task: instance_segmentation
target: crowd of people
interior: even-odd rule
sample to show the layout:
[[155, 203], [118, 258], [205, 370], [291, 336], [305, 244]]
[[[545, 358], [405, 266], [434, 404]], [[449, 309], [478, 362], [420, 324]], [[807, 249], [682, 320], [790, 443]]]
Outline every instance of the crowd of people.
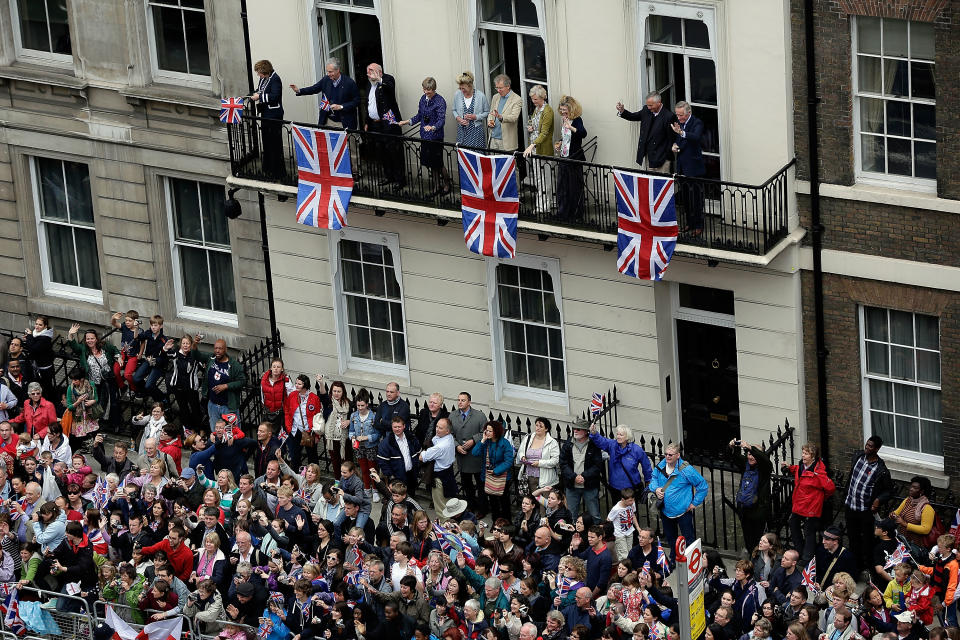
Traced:
[[[0, 387], [0, 484], [0, 581], [18, 585], [21, 599], [41, 599], [62, 612], [98, 611], [110, 602], [119, 618], [136, 625], [184, 614], [202, 634], [233, 640], [386, 639], [430, 638], [457, 640], [680, 639], [679, 604], [670, 586], [676, 536], [695, 539], [694, 514], [710, 493], [710, 485], [674, 444], [667, 444], [662, 460], [651, 460], [623, 424], [607, 439], [590, 421], [575, 422], [570, 440], [557, 441], [547, 417], [517, 441], [475, 407], [469, 392], [459, 393], [453, 410], [434, 392], [416, 414], [392, 382], [377, 406], [364, 388], [351, 398], [343, 382], [287, 373], [278, 358], [259, 377], [263, 422], [243, 425], [236, 414], [245, 372], [220, 340], [209, 355], [198, 350], [202, 336], [165, 337], [162, 316], [151, 316], [146, 330], [133, 310], [110, 317], [111, 331], [70, 327], [67, 344], [79, 357], [65, 390], [53, 386], [53, 333], [44, 317], [6, 346]], [[825, 500], [836, 490], [814, 445], [804, 445], [800, 463], [781, 469], [793, 482], [790, 549], [769, 530], [773, 466], [762, 447], [731, 441], [731, 457], [743, 471], [736, 501], [747, 550], [729, 579], [718, 552], [708, 550], [707, 640], [814, 640], [957, 638], [955, 537], [944, 531], [929, 502], [930, 480], [914, 477], [908, 498], [878, 519], [894, 495], [892, 481], [879, 452], [883, 441], [874, 435], [852, 461], [844, 506], [849, 548], [843, 545], [844, 531], [830, 524], [817, 542]], [[130, 395], [150, 398], [151, 413], [133, 415], [134, 438], [127, 438], [121, 408]], [[650, 527], [641, 525], [642, 503], [656, 516]], [[600, 490], [611, 496], [611, 509], [600, 512]], [[332, 478], [320, 467], [329, 459]]]
[[[518, 154], [521, 181], [527, 180], [534, 191], [535, 214], [542, 215], [554, 211], [561, 221], [576, 220], [584, 205], [584, 180], [581, 165], [563, 162], [554, 167], [522, 162], [533, 155], [586, 161], [583, 147], [588, 135], [581, 105], [573, 96], [563, 95], [556, 103], [556, 113], [549, 103], [547, 90], [541, 84], [531, 86], [525, 98], [514, 91], [510, 76], [501, 73], [493, 78], [494, 92], [490, 97], [476, 90], [474, 73], [465, 70], [455, 78], [457, 87], [450, 108], [458, 146]], [[289, 86], [296, 96], [320, 95], [318, 126], [387, 134], [371, 141], [372, 156], [383, 166], [383, 184], [399, 190], [408, 186], [401, 145], [389, 136], [403, 136], [402, 125], [420, 125], [420, 163], [429, 171], [433, 187], [427, 199], [449, 194], [453, 187], [442, 147], [448, 115], [448, 101], [437, 92], [437, 80], [431, 76], [422, 80], [422, 95], [414, 116], [403, 120], [396, 93], [396, 80], [377, 63], [367, 65], [364, 96], [355, 80], [342, 73], [339, 59], [326, 60], [324, 77], [310, 87]], [[659, 92], [648, 93], [643, 107], [633, 113], [618, 102], [615, 113], [624, 120], [641, 122], [636, 161], [644, 171], [698, 178], [706, 174], [702, 144], [704, 125], [685, 100], [665, 109]], [[258, 89], [252, 96], [258, 115], [264, 118], [264, 166], [267, 173], [276, 178], [283, 170], [281, 129], [272, 122], [283, 118], [283, 84], [269, 60], [260, 60], [254, 67], [260, 78]], [[678, 189], [678, 200], [686, 212], [685, 230], [693, 236], [702, 234], [703, 190], [684, 182]], [[523, 122], [523, 99], [529, 99], [527, 122]]]

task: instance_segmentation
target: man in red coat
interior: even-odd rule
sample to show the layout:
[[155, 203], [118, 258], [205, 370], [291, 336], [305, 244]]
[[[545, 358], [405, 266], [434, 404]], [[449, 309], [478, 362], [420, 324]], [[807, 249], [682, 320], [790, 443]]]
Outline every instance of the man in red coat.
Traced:
[[166, 537], [156, 544], [141, 548], [142, 556], [151, 556], [158, 551], [162, 551], [166, 553], [171, 566], [179, 579], [186, 582], [190, 577], [193, 570], [193, 553], [183, 542], [185, 535], [184, 528], [177, 526], [173, 526]]

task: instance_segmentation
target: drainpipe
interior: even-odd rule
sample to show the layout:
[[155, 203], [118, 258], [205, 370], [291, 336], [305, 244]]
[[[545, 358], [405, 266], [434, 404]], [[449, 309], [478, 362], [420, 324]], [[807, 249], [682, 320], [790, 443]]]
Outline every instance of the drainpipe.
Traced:
[[820, 215], [819, 172], [818, 109], [819, 99], [817, 94], [814, 17], [814, 0], [804, 0], [807, 110], [807, 128], [808, 134], [810, 198], [813, 264], [816, 357], [817, 367], [817, 390], [821, 457], [825, 460], [829, 459], [828, 415], [827, 398], [827, 372], [826, 363], [829, 352], [826, 347], [823, 296], [822, 246], [824, 230]]
[[246, 75], [248, 82], [248, 96], [254, 92], [254, 86], [252, 72], [253, 65], [250, 40], [248, 17], [246, 0], [241, 0], [240, 5], [240, 15], [243, 31], [246, 60]]

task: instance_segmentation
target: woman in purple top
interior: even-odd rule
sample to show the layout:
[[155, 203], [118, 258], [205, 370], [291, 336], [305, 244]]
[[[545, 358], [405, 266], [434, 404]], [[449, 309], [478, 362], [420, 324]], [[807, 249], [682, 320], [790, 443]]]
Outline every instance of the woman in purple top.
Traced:
[[428, 77], [422, 81], [423, 95], [419, 102], [417, 114], [405, 121], [400, 121], [400, 125], [421, 124], [420, 135], [422, 140], [421, 149], [421, 164], [429, 169], [435, 188], [433, 192], [427, 195], [428, 200], [451, 192], [452, 183], [448, 171], [444, 165], [443, 158], [444, 147], [441, 143], [444, 139], [444, 127], [446, 115], [446, 103], [443, 97], [436, 93], [436, 82], [434, 78]]

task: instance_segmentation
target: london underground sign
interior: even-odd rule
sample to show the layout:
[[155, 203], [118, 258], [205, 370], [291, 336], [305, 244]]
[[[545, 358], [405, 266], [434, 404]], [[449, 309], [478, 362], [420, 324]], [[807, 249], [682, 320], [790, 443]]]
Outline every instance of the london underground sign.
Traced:
[[684, 537], [678, 536], [675, 546], [675, 556], [677, 569], [679, 602], [681, 629], [681, 637], [695, 640], [705, 634], [706, 622], [704, 606], [704, 584], [706, 579], [705, 560], [700, 539], [695, 540], [688, 548]]

